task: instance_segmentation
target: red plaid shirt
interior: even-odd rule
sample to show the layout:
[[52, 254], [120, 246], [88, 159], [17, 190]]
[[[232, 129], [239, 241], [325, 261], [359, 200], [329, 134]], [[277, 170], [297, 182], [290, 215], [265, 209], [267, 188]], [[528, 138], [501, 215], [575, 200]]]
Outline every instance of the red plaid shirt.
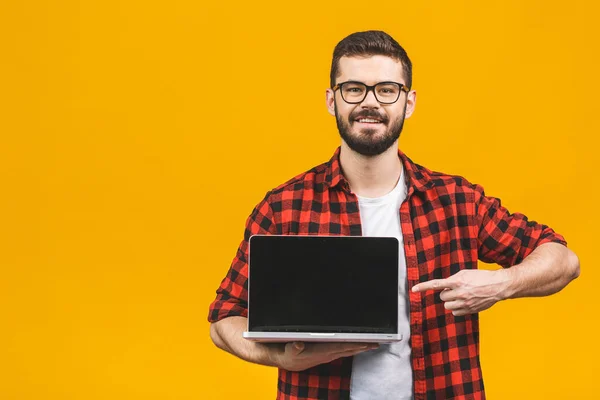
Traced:
[[[403, 152], [399, 151], [408, 185], [407, 199], [399, 210], [406, 259], [408, 287], [433, 279], [447, 278], [463, 269], [476, 269], [478, 260], [507, 267], [518, 264], [542, 243], [555, 242], [566, 245], [564, 238], [545, 225], [530, 221], [522, 214], [508, 212], [497, 198], [485, 196], [483, 188], [460, 177], [434, 172], [412, 162]], [[267, 193], [248, 218], [244, 238], [209, 310], [209, 321], [214, 322], [230, 316], [247, 316], [248, 239], [252, 234], [323, 235], [362, 235], [358, 201], [341, 172], [338, 148], [331, 160], [300, 175]], [[478, 314], [454, 317], [435, 292], [415, 293], [409, 291], [412, 362], [415, 400], [444, 399], [485, 399], [479, 355], [479, 333]], [[277, 399], [349, 399], [352, 358], [348, 357], [299, 372], [279, 370]]]

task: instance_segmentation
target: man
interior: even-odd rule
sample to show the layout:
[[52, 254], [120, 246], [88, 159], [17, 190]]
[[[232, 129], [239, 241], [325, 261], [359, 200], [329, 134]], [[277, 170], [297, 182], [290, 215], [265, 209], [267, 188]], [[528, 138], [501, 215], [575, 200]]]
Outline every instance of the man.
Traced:
[[[412, 68], [406, 52], [392, 37], [381, 31], [356, 32], [342, 40], [334, 50], [331, 72], [331, 87], [326, 90], [327, 109], [336, 119], [342, 142], [330, 161], [318, 166], [270, 191], [248, 217], [244, 239], [210, 309], [211, 337], [217, 346], [245, 360], [279, 368], [278, 399], [485, 399], [479, 359], [478, 313], [503, 299], [547, 295], [557, 292], [579, 275], [579, 259], [566, 246], [564, 238], [545, 225], [530, 221], [522, 214], [508, 212], [496, 198], [485, 196], [483, 188], [460, 177], [431, 171], [412, 162], [397, 146], [404, 120], [413, 114], [416, 102], [416, 92], [411, 90]], [[246, 326], [247, 307], [248, 239], [252, 234], [394, 236], [400, 240], [400, 328], [406, 340], [381, 346], [346, 343], [291, 343], [280, 345], [254, 343], [241, 338]], [[477, 270], [477, 259], [506, 267], [495, 271]]]

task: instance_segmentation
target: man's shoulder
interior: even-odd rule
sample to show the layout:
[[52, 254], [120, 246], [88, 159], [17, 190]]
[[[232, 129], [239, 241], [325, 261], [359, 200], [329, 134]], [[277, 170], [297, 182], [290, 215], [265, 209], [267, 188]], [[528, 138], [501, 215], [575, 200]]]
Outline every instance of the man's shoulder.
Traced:
[[286, 192], [309, 190], [320, 191], [324, 190], [324, 186], [326, 179], [327, 171], [329, 163], [325, 162], [313, 167], [308, 170], [297, 175], [274, 188], [269, 192], [271, 196], [280, 196]]
[[463, 176], [459, 174], [455, 174], [433, 170], [415, 163], [415, 169], [414, 174], [421, 178], [423, 180], [428, 183], [427, 187], [434, 192], [439, 193], [473, 192], [482, 190], [481, 186], [475, 183], [473, 183]]
[[430, 171], [430, 177], [433, 183], [433, 187], [458, 187], [462, 188], [471, 189], [476, 185], [471, 183], [468, 179], [461, 175], [447, 173], [435, 171]]

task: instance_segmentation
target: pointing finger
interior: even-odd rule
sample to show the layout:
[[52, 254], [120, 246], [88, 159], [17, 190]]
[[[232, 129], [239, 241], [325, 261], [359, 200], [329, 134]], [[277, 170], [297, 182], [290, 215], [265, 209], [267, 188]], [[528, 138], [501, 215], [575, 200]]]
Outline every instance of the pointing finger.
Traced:
[[429, 290], [442, 290], [446, 288], [454, 289], [454, 288], [458, 287], [458, 284], [448, 279], [436, 279], [425, 282], [423, 282], [413, 286], [412, 289], [413, 292], [421, 292]]

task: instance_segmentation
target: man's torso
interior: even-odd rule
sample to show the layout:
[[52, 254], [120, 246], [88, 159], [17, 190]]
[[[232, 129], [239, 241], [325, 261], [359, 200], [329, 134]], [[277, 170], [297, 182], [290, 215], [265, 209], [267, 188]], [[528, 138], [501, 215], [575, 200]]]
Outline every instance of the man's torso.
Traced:
[[373, 399], [390, 400], [411, 400], [413, 396], [413, 383], [411, 361], [410, 336], [410, 329], [406, 272], [406, 265], [399, 213], [400, 206], [406, 197], [406, 184], [403, 170], [396, 186], [390, 193], [378, 198], [366, 198], [358, 196], [359, 202], [359, 210], [363, 236], [386, 237], [396, 237], [399, 242], [399, 257], [398, 276], [399, 280], [398, 297], [398, 327], [403, 339], [398, 342], [387, 344], [381, 344], [379, 348], [355, 355], [353, 359], [350, 392], [350, 400], [369, 400]]

